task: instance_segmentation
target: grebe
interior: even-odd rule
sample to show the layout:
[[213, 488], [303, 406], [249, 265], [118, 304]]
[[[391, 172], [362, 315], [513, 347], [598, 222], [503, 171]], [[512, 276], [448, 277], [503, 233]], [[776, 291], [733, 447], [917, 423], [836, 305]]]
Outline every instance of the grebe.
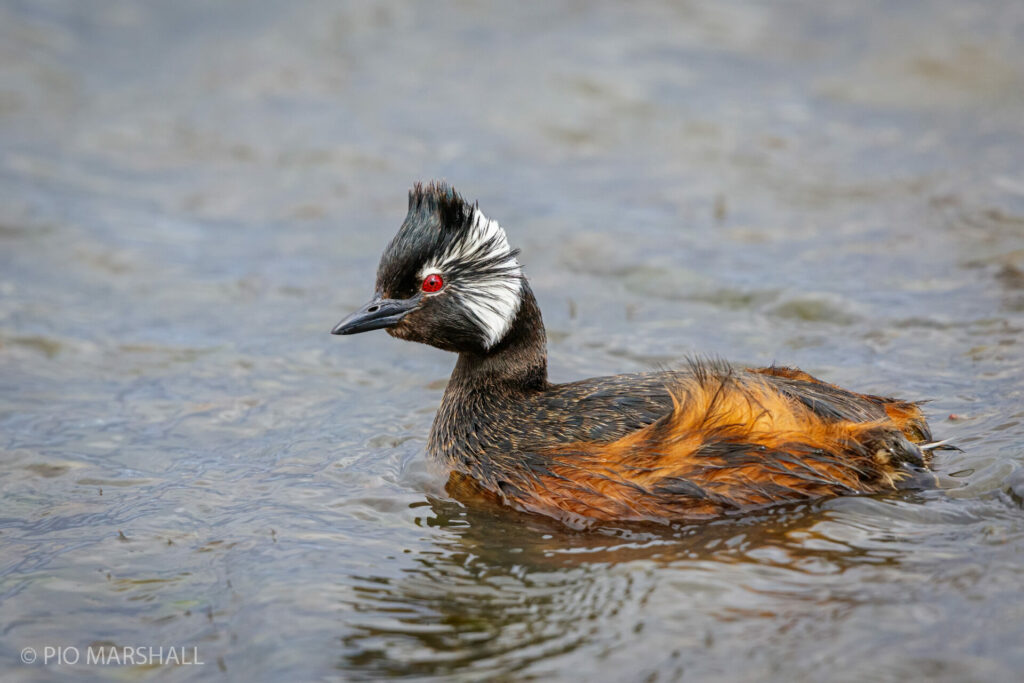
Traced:
[[394, 337], [425, 343], [459, 355], [430, 432], [428, 450], [458, 477], [515, 509], [554, 517], [574, 526], [613, 521], [670, 523], [725, 515], [760, 507], [837, 495], [887, 491], [928, 466], [931, 434], [918, 403], [852, 392], [788, 367], [737, 368], [718, 361], [694, 360], [683, 370], [607, 376], [560, 384], [548, 382], [545, 331], [538, 305], [504, 230], [442, 181], [411, 190], [407, 216], [380, 259], [374, 299], [333, 327], [332, 334], [347, 335], [383, 328]]

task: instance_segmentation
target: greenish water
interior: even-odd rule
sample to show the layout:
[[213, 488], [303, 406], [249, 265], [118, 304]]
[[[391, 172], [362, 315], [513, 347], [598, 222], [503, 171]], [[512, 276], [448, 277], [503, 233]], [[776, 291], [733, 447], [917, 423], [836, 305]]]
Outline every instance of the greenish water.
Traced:
[[[40, 2], [0, 1], [0, 678], [19, 682], [59, 678], [285, 680], [421, 679], [1014, 681], [1024, 666], [1024, 10], [1020, 2], [727, 3], [362, 3]], [[749, 364], [788, 363], [857, 390], [926, 399], [934, 432], [965, 449], [937, 456], [947, 489], [900, 495], [839, 499], [664, 532], [573, 532], [550, 522], [462, 506], [448, 497], [424, 455], [426, 435], [454, 357], [378, 335], [331, 338], [329, 327], [370, 295], [377, 258], [401, 221], [412, 181], [444, 177], [504, 225], [521, 255], [548, 324], [552, 375], [557, 381], [671, 365], [691, 353], [713, 354]], [[42, 661], [47, 648], [195, 647], [202, 665], [106, 666]]]

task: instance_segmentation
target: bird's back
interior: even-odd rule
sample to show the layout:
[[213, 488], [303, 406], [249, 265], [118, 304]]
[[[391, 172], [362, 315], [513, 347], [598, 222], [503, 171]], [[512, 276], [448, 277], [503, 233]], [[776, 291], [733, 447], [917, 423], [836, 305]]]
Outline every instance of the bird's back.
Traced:
[[789, 368], [736, 369], [723, 363], [693, 362], [684, 370], [603, 377], [517, 392], [506, 387], [450, 387], [434, 425], [431, 448], [454, 468], [509, 505], [582, 524], [594, 520], [668, 520], [714, 516], [754, 507], [844, 493], [870, 492], [893, 488], [910, 468], [925, 466], [925, 454], [914, 444], [931, 438], [920, 409], [913, 403], [848, 391]]

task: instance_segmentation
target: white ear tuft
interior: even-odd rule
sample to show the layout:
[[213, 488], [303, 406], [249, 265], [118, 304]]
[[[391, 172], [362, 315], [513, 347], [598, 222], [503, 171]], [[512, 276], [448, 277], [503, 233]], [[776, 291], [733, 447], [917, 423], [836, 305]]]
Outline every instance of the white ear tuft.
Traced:
[[445, 254], [425, 265], [420, 274], [421, 278], [432, 272], [450, 273], [457, 270], [458, 275], [449, 284], [451, 291], [460, 301], [480, 328], [483, 335], [485, 348], [489, 349], [502, 340], [512, 326], [521, 304], [522, 278], [521, 267], [508, 243], [506, 234], [497, 221], [488, 219], [478, 208], [474, 207], [469, 228], [464, 236], [453, 243]]

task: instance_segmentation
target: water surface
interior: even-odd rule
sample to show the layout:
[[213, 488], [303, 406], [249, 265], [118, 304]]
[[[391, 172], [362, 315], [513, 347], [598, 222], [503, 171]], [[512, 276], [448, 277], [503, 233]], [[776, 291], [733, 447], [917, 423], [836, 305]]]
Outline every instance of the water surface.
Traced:
[[[122, 679], [351, 680], [382, 678], [548, 680], [1014, 680], [1024, 668], [1024, 60], [1024, 5], [1018, 2], [728, 3], [406, 3], [25, 2], [0, 2], [0, 671], [4, 680], [35, 681], [71, 673]], [[454, 358], [378, 334], [330, 338], [329, 327], [370, 295], [378, 254], [401, 222], [412, 181], [445, 177], [507, 227], [543, 309], [555, 381], [669, 366], [696, 352], [752, 364], [785, 363], [861, 391], [925, 400], [935, 434], [964, 448], [936, 458], [947, 487], [921, 493], [838, 499], [680, 529], [574, 532], [552, 522], [463, 505], [450, 498], [424, 456], [426, 435]], [[95, 667], [20, 662], [23, 647], [196, 646], [203, 666]]]

